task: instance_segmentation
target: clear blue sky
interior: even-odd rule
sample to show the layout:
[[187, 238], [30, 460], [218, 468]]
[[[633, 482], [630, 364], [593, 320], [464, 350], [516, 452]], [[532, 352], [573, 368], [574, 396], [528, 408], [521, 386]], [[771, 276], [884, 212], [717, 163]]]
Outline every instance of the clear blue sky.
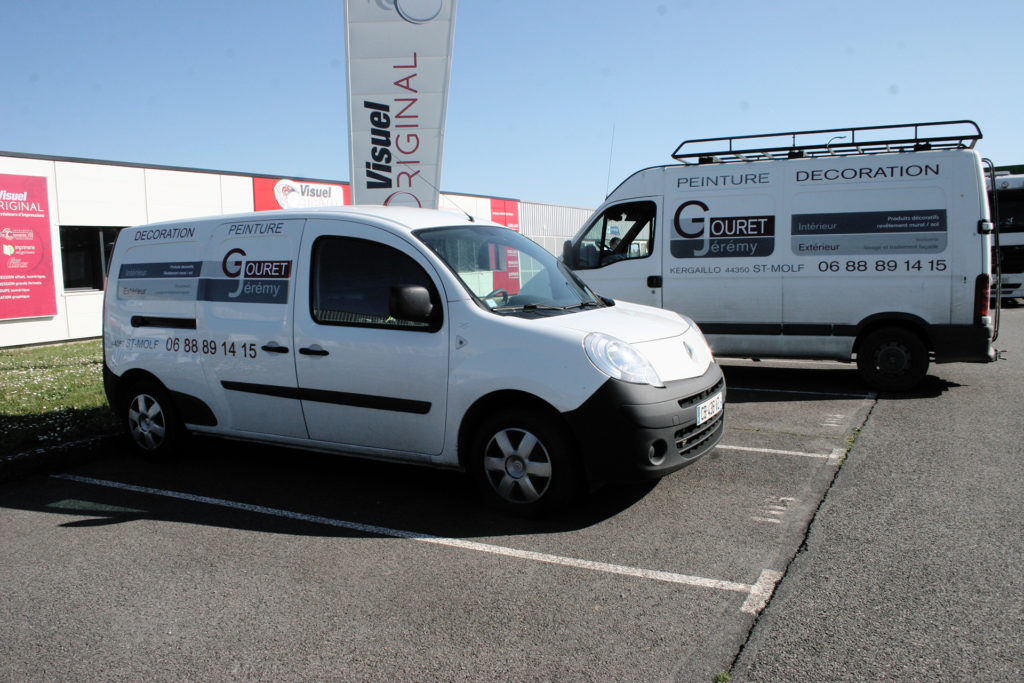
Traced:
[[[739, 1], [735, 0], [459, 0], [441, 185], [443, 190], [595, 208], [609, 190], [635, 169], [670, 162], [670, 154], [683, 139], [809, 129], [969, 118], [978, 122], [985, 136], [977, 149], [1000, 165], [1024, 163], [1024, 0]], [[114, 1], [0, 0], [2, 87], [0, 98], [0, 150], [348, 181], [344, 30], [342, 0], [240, 0]]]

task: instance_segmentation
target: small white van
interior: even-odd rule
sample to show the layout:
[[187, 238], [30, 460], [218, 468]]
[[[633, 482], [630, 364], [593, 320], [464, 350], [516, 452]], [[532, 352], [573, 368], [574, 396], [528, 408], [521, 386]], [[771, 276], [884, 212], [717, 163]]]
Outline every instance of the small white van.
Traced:
[[992, 232], [981, 162], [973, 147], [982, 134], [972, 121], [824, 130], [686, 141], [672, 155], [680, 163], [641, 170], [625, 180], [565, 247], [563, 259], [599, 294], [685, 313], [697, 321], [717, 356], [854, 359], [867, 384], [882, 390], [909, 390], [925, 376], [930, 361], [993, 361], [994, 322], [989, 311]]
[[123, 416], [135, 448], [156, 460], [170, 455], [187, 432], [471, 471], [484, 494], [507, 511], [531, 514], [566, 504], [578, 490], [627, 476], [660, 477], [695, 461], [716, 446], [724, 427], [725, 383], [700, 330], [689, 320], [669, 311], [600, 298], [547, 251], [511, 229], [447, 212], [393, 207], [345, 207], [258, 213], [152, 224], [122, 230], [113, 251], [104, 311], [105, 388], [111, 405]]

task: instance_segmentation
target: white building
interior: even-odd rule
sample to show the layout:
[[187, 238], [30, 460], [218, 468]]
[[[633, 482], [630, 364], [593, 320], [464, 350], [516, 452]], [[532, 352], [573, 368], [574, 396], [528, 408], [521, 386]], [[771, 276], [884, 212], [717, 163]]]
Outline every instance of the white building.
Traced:
[[[133, 225], [194, 217], [283, 208], [351, 203], [348, 182], [260, 175], [0, 152], [0, 347], [47, 343], [101, 336], [102, 301], [107, 259], [119, 229]], [[439, 206], [512, 227], [559, 255], [563, 241], [572, 236], [592, 212], [588, 209], [527, 203], [514, 199], [442, 193]]]

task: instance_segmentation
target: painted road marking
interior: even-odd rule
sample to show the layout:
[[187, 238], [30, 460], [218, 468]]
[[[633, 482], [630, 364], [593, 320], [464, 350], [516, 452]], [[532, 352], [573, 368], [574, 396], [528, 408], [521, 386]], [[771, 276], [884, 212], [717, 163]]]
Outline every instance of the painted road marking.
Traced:
[[779, 497], [776, 502], [769, 501], [762, 509], [763, 516], [755, 516], [750, 518], [754, 521], [777, 524], [781, 524], [782, 518], [789, 510], [792, 503], [796, 502], [796, 499], [792, 497]]
[[459, 539], [434, 536], [420, 533], [348, 521], [214, 498], [68, 474], [57, 474], [54, 478], [138, 493], [174, 499], [357, 531], [363, 533], [404, 539], [519, 559], [618, 575], [711, 589], [747, 594], [747, 598], [741, 608], [744, 613], [757, 614], [765, 605], [781, 575], [778, 571], [764, 570], [755, 585], [591, 561], [523, 550]]
[[786, 455], [827, 460], [830, 462], [835, 462], [841, 460], [846, 450], [839, 448], [833, 448], [830, 453], [817, 453], [798, 451], [764, 448], [727, 445], [719, 443], [716, 447], [718, 449], [731, 450], [778, 455]]

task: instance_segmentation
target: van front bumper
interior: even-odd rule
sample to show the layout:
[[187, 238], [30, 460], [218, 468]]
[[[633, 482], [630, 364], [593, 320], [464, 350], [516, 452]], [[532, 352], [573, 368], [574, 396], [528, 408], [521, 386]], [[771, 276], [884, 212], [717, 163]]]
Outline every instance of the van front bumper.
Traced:
[[[701, 377], [667, 383], [664, 388], [626, 383], [611, 378], [587, 401], [577, 409], [564, 415], [576, 438], [590, 487], [594, 488], [613, 480], [659, 478], [693, 463], [716, 446], [724, 430], [725, 381], [720, 367], [713, 362]], [[698, 407], [721, 393], [724, 409], [698, 426]]]

